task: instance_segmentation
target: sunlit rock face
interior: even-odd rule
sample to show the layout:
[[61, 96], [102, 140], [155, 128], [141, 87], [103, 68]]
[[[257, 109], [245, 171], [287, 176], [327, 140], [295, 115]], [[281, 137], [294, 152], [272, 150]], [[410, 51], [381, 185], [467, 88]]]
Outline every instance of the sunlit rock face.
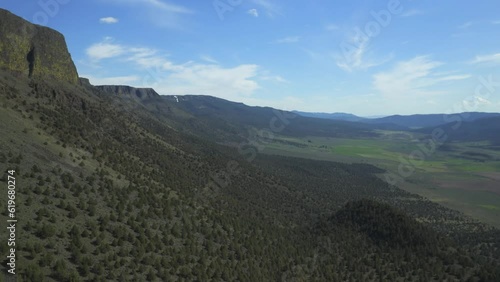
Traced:
[[78, 74], [67, 47], [64, 36], [60, 33], [52, 29], [45, 27], [33, 24], [13, 14], [6, 10], [0, 9], [0, 68], [20, 73], [34, 78], [47, 77], [51, 77], [62, 81], [66, 81], [74, 84], [78, 83]]

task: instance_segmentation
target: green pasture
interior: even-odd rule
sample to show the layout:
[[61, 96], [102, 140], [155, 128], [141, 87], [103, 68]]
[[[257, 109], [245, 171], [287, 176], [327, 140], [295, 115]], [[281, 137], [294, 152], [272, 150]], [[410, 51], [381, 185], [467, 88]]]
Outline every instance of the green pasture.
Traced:
[[[482, 190], [480, 185], [475, 184], [467, 186], [469, 182], [487, 185], [494, 185], [494, 180], [486, 178], [478, 173], [491, 172], [500, 172], [500, 152], [488, 149], [488, 143], [474, 142], [476, 143], [453, 143], [451, 151], [437, 150], [420, 162], [414, 162], [416, 170], [414, 174], [401, 183], [400, 187], [414, 193], [419, 194], [444, 205], [462, 212], [481, 221], [500, 227], [500, 193]], [[299, 138], [276, 136], [272, 142], [265, 143], [263, 153], [314, 159], [353, 163], [357, 162], [372, 164], [392, 172], [397, 172], [398, 168], [402, 163], [401, 159], [408, 161], [410, 153], [418, 149], [418, 137], [406, 132], [397, 132], [383, 131], [379, 138], [349, 139], [322, 137], [309, 137]], [[464, 185], [459, 188], [439, 188], [443, 183], [464, 181]], [[466, 157], [469, 152], [478, 153], [485, 156], [486, 160], [475, 160]]]

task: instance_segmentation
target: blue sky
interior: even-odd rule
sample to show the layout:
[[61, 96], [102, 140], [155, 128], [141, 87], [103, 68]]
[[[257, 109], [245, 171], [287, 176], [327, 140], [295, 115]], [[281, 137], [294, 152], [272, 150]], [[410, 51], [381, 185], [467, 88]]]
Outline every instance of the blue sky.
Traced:
[[36, 1], [1, 1], [0, 6], [30, 21], [56, 29], [64, 34], [80, 75], [89, 78], [93, 84], [124, 84], [140, 87], [152, 87], [163, 95], [205, 94], [253, 105], [270, 106], [282, 109], [321, 112], [347, 112], [364, 116], [377, 115], [479, 111], [500, 112], [500, 2], [496, 0], [483, 1], [421, 0], [342, 1], [226, 0], [187, 1], [169, 0], [40, 0]]

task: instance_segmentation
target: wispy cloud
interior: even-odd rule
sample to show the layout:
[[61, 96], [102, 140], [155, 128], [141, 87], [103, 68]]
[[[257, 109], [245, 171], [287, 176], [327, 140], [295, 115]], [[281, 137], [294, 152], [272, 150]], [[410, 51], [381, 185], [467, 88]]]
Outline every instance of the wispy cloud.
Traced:
[[183, 30], [188, 26], [188, 22], [184, 18], [195, 13], [194, 11], [184, 6], [174, 4], [170, 2], [157, 0], [102, 0], [117, 5], [132, 5], [138, 9], [141, 13], [145, 12], [143, 18], [151, 22], [160, 27]]
[[353, 45], [349, 45], [354, 48], [348, 52], [350, 53], [345, 52], [341, 55], [335, 55], [336, 59], [336, 63], [338, 67], [346, 71], [351, 72], [356, 69], [365, 69], [369, 67], [363, 60], [368, 47], [368, 41], [363, 41], [357, 48]]
[[495, 21], [491, 21], [491, 24], [497, 25], [500, 24], [500, 20], [493, 20]]
[[457, 27], [460, 29], [465, 29], [473, 25], [473, 22], [469, 21], [470, 22], [467, 22]]
[[102, 78], [96, 77], [92, 75], [85, 75], [85, 74], [81, 76], [89, 79], [91, 84], [94, 85], [128, 85], [133, 84], [139, 81], [140, 81], [140, 77], [132, 75], [133, 76], [126, 76], [106, 77]]
[[276, 3], [276, 1], [266, 0], [251, 0], [253, 3], [261, 7], [266, 13], [269, 17], [273, 17], [277, 15], [281, 15], [282, 14], [281, 9]]
[[120, 21], [116, 18], [112, 17], [103, 17], [105, 18], [100, 18], [99, 21], [100, 23], [109, 24], [114, 24], [119, 22]]
[[215, 64], [219, 64], [219, 62], [210, 56], [208, 55], [202, 55], [201, 54], [200, 59], [206, 62], [212, 63]]
[[274, 43], [279, 44], [283, 44], [296, 43], [300, 41], [300, 37], [298, 36], [290, 36], [282, 38], [281, 38], [274, 41]]
[[496, 54], [483, 55], [479, 55], [475, 57], [476, 58], [469, 62], [473, 64], [500, 64], [500, 53], [496, 53]]
[[404, 12], [399, 16], [403, 17], [410, 17], [424, 14], [424, 12], [420, 10], [416, 9], [412, 9], [408, 10]]
[[264, 72], [263, 74], [258, 77], [262, 80], [269, 81], [271, 81], [281, 83], [288, 83], [290, 82], [281, 76], [279, 75], [271, 75], [267, 72]]
[[[134, 47], [112, 43], [107, 39], [102, 42], [94, 44], [87, 49], [88, 57], [95, 60], [111, 59], [105, 63], [111, 68], [117, 64], [125, 64], [130, 71], [130, 75], [115, 77], [101, 77], [93, 76], [91, 82], [100, 84], [127, 83], [137, 87], [152, 87], [162, 94], [182, 95], [189, 94], [207, 94], [233, 100], [239, 100], [243, 97], [248, 97], [260, 87], [256, 79], [272, 79], [268, 77], [259, 77], [259, 66], [254, 64], [244, 64], [231, 67], [225, 67], [209, 56], [205, 55], [200, 56], [201, 62], [190, 61], [180, 64], [173, 61], [166, 55], [154, 49], [145, 47]], [[274, 76], [275, 81], [280, 81], [280, 76]]]
[[489, 100], [479, 96], [473, 96], [471, 97], [463, 100], [462, 103], [465, 109], [476, 109], [480, 106], [486, 106], [494, 104]]
[[437, 78], [437, 81], [449, 81], [462, 80], [467, 79], [472, 77], [472, 75], [468, 74], [464, 74], [462, 75], [453, 75], [445, 76]]
[[151, 8], [160, 9], [167, 12], [183, 14], [189, 14], [194, 13], [192, 10], [180, 5], [170, 3], [165, 1], [155, 0], [107, 0], [105, 1], [112, 2], [118, 4], [136, 4], [149, 7]]
[[116, 57], [121, 55], [125, 53], [126, 51], [122, 46], [118, 44], [114, 44], [111, 39], [108, 38], [103, 41], [92, 45], [86, 49], [86, 54], [92, 63], [96, 63], [101, 60]]
[[442, 94], [445, 93], [432, 87], [444, 82], [449, 81], [462, 80], [472, 77], [468, 74], [444, 75], [434, 71], [444, 64], [440, 62], [431, 60], [428, 56], [419, 56], [410, 60], [398, 62], [391, 70], [375, 74], [373, 78], [373, 85], [381, 94], [387, 98], [417, 97]]
[[251, 9], [247, 11], [248, 14], [254, 17], [259, 17], [259, 14], [257, 9]]
[[367, 59], [366, 56], [369, 50], [369, 41], [360, 39], [356, 37], [352, 37], [349, 42], [345, 41], [341, 43], [340, 47], [343, 54], [337, 53], [331, 56], [336, 60], [336, 65], [343, 70], [348, 72], [352, 72], [358, 70], [366, 70], [373, 67], [383, 64], [391, 60], [393, 56], [391, 55], [381, 59], [377, 60], [371, 59]]

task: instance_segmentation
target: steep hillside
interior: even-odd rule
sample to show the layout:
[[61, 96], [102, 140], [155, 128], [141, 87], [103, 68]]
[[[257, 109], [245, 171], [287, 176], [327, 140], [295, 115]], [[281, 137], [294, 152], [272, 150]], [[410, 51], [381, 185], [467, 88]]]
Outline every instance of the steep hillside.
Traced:
[[[383, 171], [367, 164], [345, 164], [265, 155], [259, 155], [250, 160], [236, 149], [215, 143], [224, 135], [235, 136], [252, 127], [267, 127], [276, 113], [268, 108], [253, 108], [205, 97], [185, 102], [156, 96], [153, 90], [139, 90], [127, 87], [93, 87], [82, 78], [79, 84], [69, 80], [23, 75], [16, 71], [0, 70], [0, 171], [11, 171], [16, 181], [16, 269], [18, 281], [334, 281], [390, 280], [440, 281], [449, 280], [496, 281], [500, 278], [499, 231], [387, 184], [374, 175]], [[341, 228], [317, 228], [324, 220], [333, 217], [349, 201], [367, 199], [388, 205], [435, 232], [436, 241], [423, 241], [421, 248], [438, 249], [435, 253], [412, 253], [367, 240], [365, 229], [346, 224]], [[319, 122], [314, 119], [298, 118], [295, 126], [290, 125], [289, 134], [305, 134], [309, 132], [329, 134], [372, 134], [369, 130], [344, 123]], [[7, 244], [0, 244], [0, 252], [3, 257], [0, 269], [5, 274], [10, 250]], [[391, 230], [406, 230], [415, 226], [405, 221], [391, 220]], [[0, 202], [0, 222], [8, 222], [7, 200]], [[0, 179], [0, 185], [7, 187], [8, 177], [5, 173]], [[7, 242], [7, 232], [0, 232], [0, 241]], [[440, 241], [449, 241], [446, 249], [441, 249]], [[373, 223], [380, 228], [383, 223], [379, 218]], [[399, 235], [392, 232], [389, 241]]]
[[201, 118], [216, 127], [225, 126], [232, 129], [233, 132], [243, 136], [248, 136], [248, 129], [251, 128], [263, 131], [268, 131], [274, 134], [279, 134], [296, 137], [313, 136], [340, 137], [346, 138], [373, 137], [377, 136], [376, 129], [401, 129], [401, 126], [387, 125], [370, 125], [361, 123], [338, 120], [321, 119], [301, 116], [292, 112], [282, 111], [267, 107], [254, 107], [209, 96], [195, 95], [186, 95], [182, 96], [162, 96], [169, 101], [180, 101], [174, 105], [196, 117]]
[[[248, 281], [317, 280], [324, 281], [353, 279], [358, 280], [365, 276], [375, 279], [406, 277], [412, 272], [397, 272], [401, 265], [419, 261], [420, 265], [410, 268], [417, 275], [435, 275], [439, 277], [494, 277], [495, 249], [471, 251], [478, 242], [497, 243], [487, 236], [490, 229], [422, 199], [389, 186], [371, 174], [381, 170], [365, 165], [352, 165], [268, 156], [260, 156], [250, 164], [235, 150], [207, 142], [191, 134], [184, 134], [168, 126], [166, 118], [160, 118], [144, 107], [129, 107], [130, 99], [92, 88], [51, 81], [17, 79], [9, 73], [2, 73], [0, 80], [0, 100], [2, 120], [0, 131], [7, 133], [0, 140], [3, 151], [0, 155], [1, 170], [14, 169], [19, 183], [17, 190], [19, 201], [19, 248], [17, 252], [19, 272], [26, 281], [92, 281], [107, 280], [134, 281], [159, 279], [165, 281], [199, 280]], [[347, 201], [362, 198], [376, 199], [400, 207], [413, 216], [445, 228], [445, 233], [459, 240], [458, 234], [473, 234], [475, 241], [464, 244], [464, 249], [440, 253], [432, 258], [443, 266], [432, 269], [420, 255], [404, 258], [398, 253], [353, 236], [354, 229], [336, 229], [325, 235], [316, 231], [315, 222], [323, 216], [333, 214]], [[459, 265], [462, 272], [456, 271], [453, 265]], [[476, 262], [475, 256], [481, 256], [481, 263]], [[455, 259], [459, 252], [465, 259]], [[378, 264], [369, 258], [376, 256]], [[1, 253], [7, 252], [3, 243]], [[345, 260], [331, 260], [342, 256]], [[0, 219], [5, 222], [5, 211]]]

